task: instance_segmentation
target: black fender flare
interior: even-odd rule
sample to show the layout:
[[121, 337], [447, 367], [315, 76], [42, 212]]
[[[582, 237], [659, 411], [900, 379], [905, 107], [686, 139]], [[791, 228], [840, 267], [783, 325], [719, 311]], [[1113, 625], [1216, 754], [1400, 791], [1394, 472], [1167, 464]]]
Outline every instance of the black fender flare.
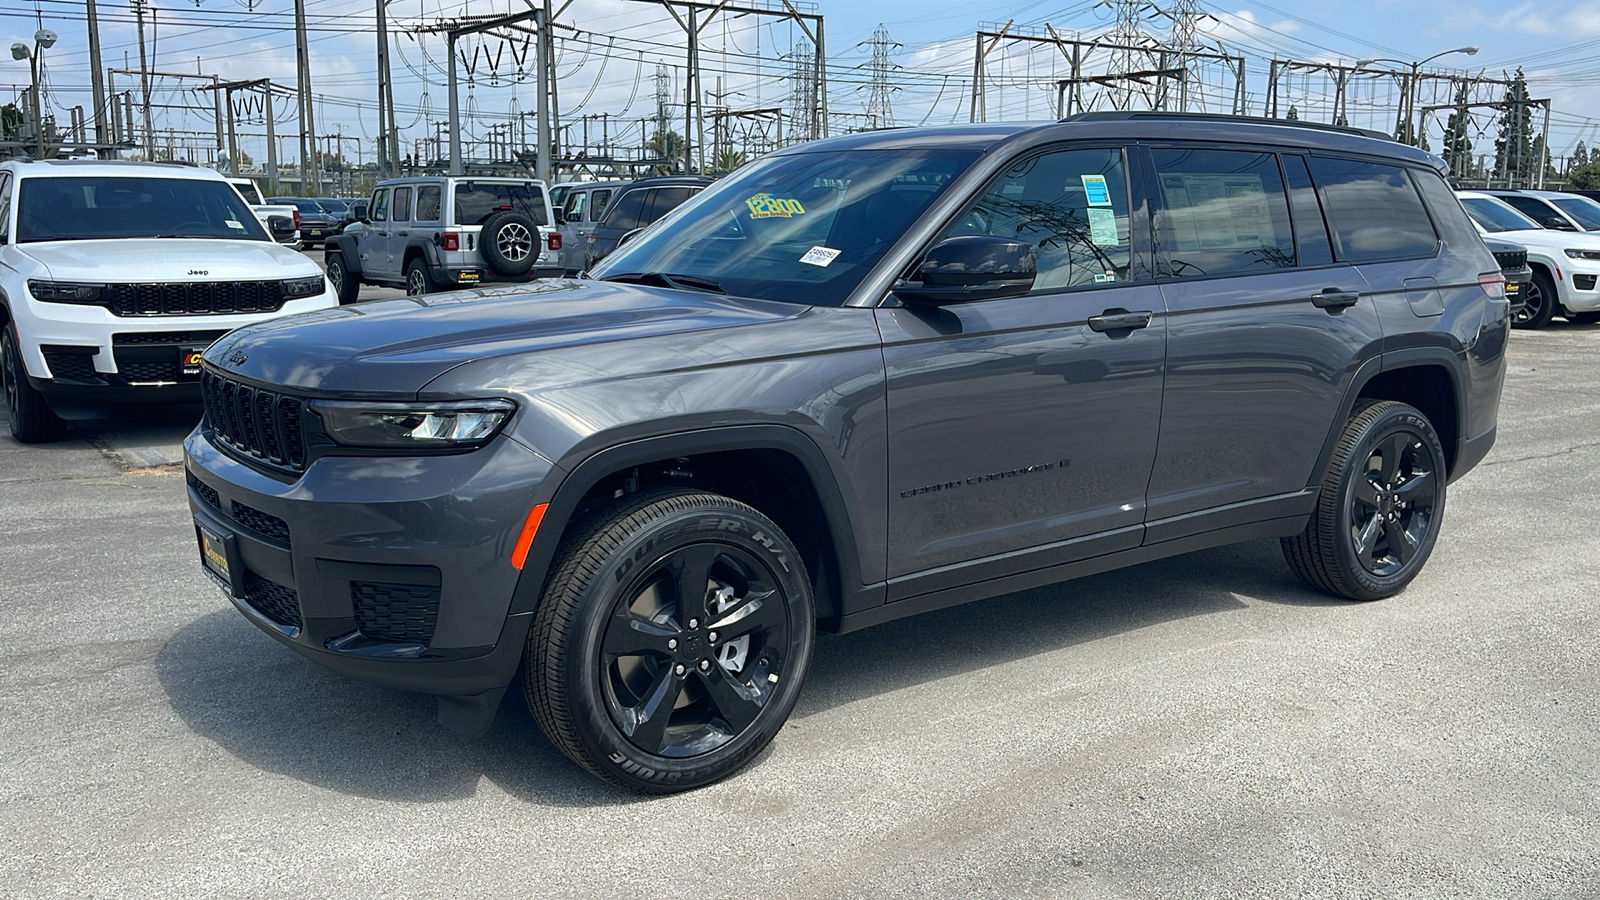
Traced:
[[356, 250], [356, 240], [353, 235], [339, 234], [324, 243], [332, 243], [344, 260], [346, 271], [359, 277], [363, 275], [359, 254]]
[[423, 258], [431, 273], [437, 273], [443, 268], [444, 264], [440, 256], [440, 250], [432, 235], [425, 236], [413, 236], [407, 240], [400, 270], [403, 275], [410, 264], [406, 260], [414, 255], [412, 251], [420, 249]]
[[568, 471], [550, 495], [541, 491], [539, 501], [548, 504], [514, 592], [510, 615], [530, 612], [537, 607], [560, 543], [583, 496], [603, 478], [618, 471], [657, 460], [731, 450], [775, 450], [787, 453], [799, 462], [811, 482], [821, 508], [838, 567], [836, 575], [840, 592], [834, 617], [839, 618], [883, 602], [884, 585], [862, 585], [853, 524], [831, 467], [816, 443], [796, 428], [770, 424], [745, 424], [696, 430], [633, 440], [595, 451], [577, 461], [563, 460], [552, 473]]
[[1465, 437], [1466, 421], [1465, 397], [1460, 380], [1461, 357], [1444, 347], [1415, 347], [1382, 352], [1367, 359], [1359, 366], [1350, 381], [1312, 473], [1312, 481], [1307, 487], [1317, 489], [1353, 408], [1369, 381], [1383, 372], [1420, 365], [1437, 364], [1445, 370], [1450, 381], [1456, 408], [1456, 435], [1440, 435], [1441, 441], [1451, 442], [1457, 459]]

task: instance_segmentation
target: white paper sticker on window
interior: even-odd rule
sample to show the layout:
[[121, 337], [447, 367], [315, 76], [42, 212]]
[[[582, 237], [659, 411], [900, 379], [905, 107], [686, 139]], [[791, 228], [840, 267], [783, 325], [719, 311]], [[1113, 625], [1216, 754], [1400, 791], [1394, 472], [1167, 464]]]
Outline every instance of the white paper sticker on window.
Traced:
[[814, 246], [798, 260], [802, 263], [822, 267], [827, 267], [840, 255], [842, 251], [821, 246]]
[[1100, 246], [1119, 246], [1120, 242], [1116, 222], [1116, 216], [1113, 210], [1100, 208], [1091, 208], [1087, 210], [1090, 229], [1090, 239], [1093, 244]]
[[225, 225], [236, 230], [244, 230], [244, 226], [241, 222], [234, 220], [225, 220]]

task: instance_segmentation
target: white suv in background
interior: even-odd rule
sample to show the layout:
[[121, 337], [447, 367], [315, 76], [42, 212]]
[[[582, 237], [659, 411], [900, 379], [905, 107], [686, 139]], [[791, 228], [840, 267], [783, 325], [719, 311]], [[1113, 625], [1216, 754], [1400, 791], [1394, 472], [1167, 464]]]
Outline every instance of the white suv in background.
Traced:
[[1533, 278], [1525, 293], [1526, 305], [1513, 322], [1520, 328], [1543, 328], [1557, 313], [1574, 322], [1588, 324], [1600, 321], [1600, 234], [1544, 228], [1497, 196], [1475, 191], [1458, 191], [1457, 196], [1480, 231], [1525, 246]]
[[272, 240], [239, 194], [218, 172], [186, 165], [130, 162], [11, 160], [0, 165], [0, 373], [12, 435], [22, 442], [52, 441], [63, 433], [63, 417], [75, 418], [127, 403], [199, 401], [199, 353], [228, 330], [285, 314], [333, 307], [337, 302], [316, 262]]

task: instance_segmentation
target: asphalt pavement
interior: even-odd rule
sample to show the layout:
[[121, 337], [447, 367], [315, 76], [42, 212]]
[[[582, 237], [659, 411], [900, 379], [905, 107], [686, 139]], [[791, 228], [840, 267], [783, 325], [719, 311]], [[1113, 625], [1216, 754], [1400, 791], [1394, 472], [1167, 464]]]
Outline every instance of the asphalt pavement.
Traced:
[[0, 642], [0, 895], [22, 898], [715, 897], [922, 898], [1600, 898], [1600, 445], [1600, 328], [1556, 323], [1547, 331], [1514, 335], [1498, 444], [1484, 464], [1451, 487], [1442, 539], [1426, 570], [1403, 596], [1371, 604], [1336, 602], [1298, 584], [1271, 541], [1215, 549], [819, 640], [815, 666], [793, 719], [757, 763], [730, 780], [686, 795], [643, 799], [593, 780], [549, 746], [520, 702], [510, 695], [490, 733], [469, 740], [436, 726], [431, 699], [348, 680], [302, 659], [250, 626], [201, 574], [179, 466], [164, 464], [194, 417], [97, 423], [52, 446], [22, 446], [0, 435]]

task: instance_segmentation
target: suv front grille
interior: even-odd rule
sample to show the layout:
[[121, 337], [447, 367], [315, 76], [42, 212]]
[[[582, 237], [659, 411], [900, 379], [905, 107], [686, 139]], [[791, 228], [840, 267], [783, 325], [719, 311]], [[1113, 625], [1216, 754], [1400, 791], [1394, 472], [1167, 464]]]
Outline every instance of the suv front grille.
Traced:
[[300, 628], [303, 624], [296, 591], [290, 588], [261, 577], [246, 569], [244, 577], [245, 600], [262, 615], [274, 622], [285, 627]]
[[352, 581], [351, 594], [357, 627], [364, 636], [375, 639], [402, 642], [428, 643], [432, 639], [437, 620], [441, 588], [420, 586]]
[[1519, 269], [1526, 266], [1527, 255], [1526, 250], [1516, 250], [1498, 251], [1494, 253], [1497, 264], [1503, 269]]
[[303, 472], [306, 462], [306, 451], [300, 419], [304, 404], [302, 398], [262, 390], [206, 370], [202, 372], [201, 381], [206, 420], [217, 440], [228, 448], [272, 465]]
[[149, 344], [192, 345], [208, 345], [227, 333], [218, 329], [208, 331], [136, 332], [117, 333], [112, 336], [113, 346]]
[[277, 312], [287, 300], [283, 281], [268, 281], [125, 284], [106, 285], [94, 298], [79, 300], [49, 300], [102, 307], [119, 317], [218, 315]]

